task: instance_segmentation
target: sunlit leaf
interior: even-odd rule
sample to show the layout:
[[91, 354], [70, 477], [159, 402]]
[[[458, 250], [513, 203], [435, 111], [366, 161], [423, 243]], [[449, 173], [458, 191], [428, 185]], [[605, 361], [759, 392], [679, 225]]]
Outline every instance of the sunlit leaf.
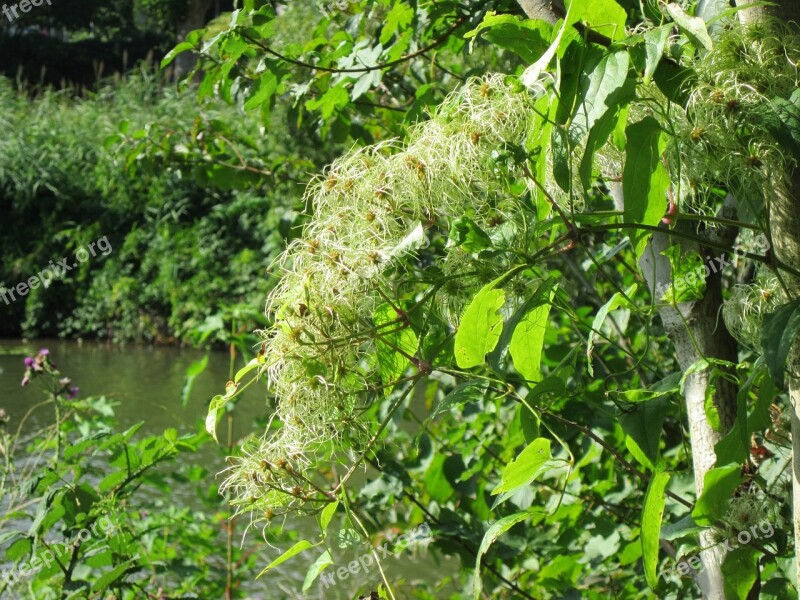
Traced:
[[658, 582], [658, 575], [656, 569], [658, 561], [659, 539], [666, 500], [665, 492], [671, 476], [665, 472], [656, 472], [650, 480], [645, 497], [642, 515], [641, 535], [642, 543], [642, 555], [646, 580], [651, 589], [656, 589]]

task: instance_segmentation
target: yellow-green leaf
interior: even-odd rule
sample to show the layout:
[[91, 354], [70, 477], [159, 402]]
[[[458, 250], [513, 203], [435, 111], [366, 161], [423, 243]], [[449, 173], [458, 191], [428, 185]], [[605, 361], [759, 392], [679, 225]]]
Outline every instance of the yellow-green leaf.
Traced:
[[484, 363], [486, 354], [494, 349], [500, 337], [503, 326], [503, 317], [500, 311], [505, 301], [505, 292], [501, 289], [494, 289], [497, 282], [491, 282], [481, 289], [464, 312], [456, 335], [454, 348], [457, 365], [461, 368], [471, 368]]
[[509, 347], [509, 351], [516, 369], [525, 379], [531, 382], [539, 382], [541, 378], [541, 358], [548, 317], [550, 309], [550, 304], [544, 304], [531, 309], [518, 323], [513, 333]]
[[500, 484], [492, 491], [492, 495], [513, 491], [529, 484], [545, 470], [551, 457], [550, 448], [550, 440], [546, 438], [538, 438], [530, 444], [512, 461], [506, 465], [502, 475]]
[[256, 580], [273, 568], [279, 565], [307, 549], [319, 545], [317, 544], [313, 544], [307, 540], [301, 540], [294, 545], [289, 549], [274, 560], [256, 576]]
[[661, 471], [654, 474], [649, 483], [645, 498], [642, 516], [641, 538], [642, 542], [642, 553], [645, 575], [648, 585], [654, 590], [658, 583], [658, 575], [656, 571], [658, 559], [659, 539], [665, 506], [665, 491], [670, 478], [669, 473]]

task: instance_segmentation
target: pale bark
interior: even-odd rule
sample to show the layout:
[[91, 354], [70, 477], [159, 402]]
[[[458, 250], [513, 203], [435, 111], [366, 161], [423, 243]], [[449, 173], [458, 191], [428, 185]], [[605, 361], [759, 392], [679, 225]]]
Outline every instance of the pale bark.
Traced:
[[[721, 273], [710, 273], [706, 280], [706, 294], [699, 300], [660, 308], [659, 313], [667, 333], [675, 348], [676, 359], [683, 372], [702, 358], [715, 358], [737, 362], [737, 346], [718, 314], [722, 303], [721, 288]], [[705, 474], [716, 465], [715, 445], [735, 422], [737, 387], [719, 377], [714, 383], [715, 388], [712, 401], [720, 416], [721, 433], [712, 428], [705, 412], [705, 400], [710, 382], [708, 370], [702, 370], [687, 376], [684, 391], [696, 493], [700, 495], [703, 491]], [[724, 548], [714, 542], [709, 532], [700, 534], [702, 570], [695, 578], [704, 598], [712, 600], [725, 600], [724, 583], [721, 567], [725, 557]], [[668, 258], [660, 254], [670, 246], [671, 236], [665, 232], [653, 234], [640, 260], [640, 269], [653, 295], [658, 287], [668, 286], [672, 281], [671, 265]], [[725, 228], [706, 231], [705, 236], [720, 244], [732, 246], [735, 232]], [[715, 254], [693, 244], [681, 240], [681, 253], [693, 250], [704, 256], [705, 264], [716, 264], [713, 260]], [[625, 208], [621, 184], [611, 184], [611, 190], [617, 210]], [[719, 215], [732, 219], [733, 198], [728, 196]]]
[[[737, 346], [719, 317], [719, 310], [722, 303], [720, 273], [712, 274], [706, 280], [706, 292], [703, 298], [696, 301], [661, 307], [659, 311], [665, 330], [674, 346], [677, 362], [683, 371], [705, 357], [737, 362]], [[689, 430], [695, 488], [698, 497], [703, 492], [705, 475], [716, 463], [715, 446], [734, 423], [736, 412], [736, 387], [726, 380], [718, 377], [714, 382], [713, 403], [720, 416], [721, 431], [714, 431], [706, 415], [705, 402], [710, 383], [708, 369], [689, 374], [685, 382], [684, 397]], [[704, 567], [697, 582], [705, 599], [724, 600], [724, 584], [721, 567], [725, 557], [724, 548], [714, 542], [710, 531], [700, 534], [702, 550], [700, 555]], [[668, 259], [660, 253], [669, 246], [670, 236], [665, 233], [655, 233], [639, 264], [651, 290], [661, 285], [669, 285], [671, 278], [671, 267]], [[691, 250], [700, 251], [704, 256], [706, 264], [714, 264], [712, 254], [682, 242], [681, 253]]]
[[755, 5], [738, 12], [741, 23], [746, 24], [771, 16], [786, 21], [800, 21], [800, 4], [795, 0], [773, 0], [774, 6], [756, 5], [762, 0], [739, 0], [735, 3], [740, 7]]
[[564, 4], [559, 0], [517, 0], [518, 3], [529, 18], [534, 19], [538, 19], [546, 21], [552, 24], [556, 23], [560, 18], [564, 16]]

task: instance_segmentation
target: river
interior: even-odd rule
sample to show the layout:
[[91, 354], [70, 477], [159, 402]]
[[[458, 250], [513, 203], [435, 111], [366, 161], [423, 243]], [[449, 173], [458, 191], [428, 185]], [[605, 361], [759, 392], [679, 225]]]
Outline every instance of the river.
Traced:
[[[39, 340], [28, 342], [3, 339], [0, 343], [0, 405], [11, 417], [10, 427], [35, 403], [42, 400], [42, 392], [33, 384], [22, 389], [20, 382], [24, 371], [23, 358], [47, 347], [60, 371], [80, 387], [81, 396], [105, 396], [117, 402], [115, 414], [120, 430], [140, 422], [144, 424], [137, 435], [154, 435], [174, 427], [181, 433], [190, 433], [202, 426], [210, 398], [223, 391], [229, 375], [229, 353], [222, 351], [210, 352], [207, 369], [197, 377], [184, 407], [180, 400], [188, 366], [205, 356], [204, 352], [171, 347], [56, 340]], [[240, 586], [254, 599], [327, 599], [335, 600], [353, 598], [354, 590], [379, 580], [374, 566], [368, 576], [361, 575], [345, 578], [332, 577], [337, 568], [348, 565], [337, 558], [336, 565], [326, 570], [328, 586], [319, 579], [306, 595], [300, 592], [306, 571], [319, 552], [314, 548], [288, 561], [258, 580], [241, 581]], [[435, 556], [430, 550], [414, 557], [406, 555], [391, 557], [381, 561], [390, 580], [394, 577], [432, 582], [442, 578], [443, 574], [455, 575], [458, 567], [455, 559]], [[265, 389], [254, 385], [239, 401], [233, 426], [234, 439], [239, 439], [254, 430], [253, 420], [266, 413]], [[224, 467], [224, 454], [209, 444], [193, 457], [207, 469], [211, 478]], [[177, 485], [171, 498], [199, 510], [208, 510], [197, 497], [194, 487]], [[299, 534], [298, 539], [318, 540], [316, 520], [292, 519], [287, 525]], [[48, 410], [32, 414], [30, 425], [37, 428], [48, 424], [53, 415]], [[259, 550], [264, 567], [281, 553], [265, 543]], [[441, 597], [450, 597], [454, 589], [448, 587]], [[351, 561], [364, 551], [361, 545], [359, 552], [350, 554]], [[258, 533], [250, 533], [251, 542], [257, 540]], [[281, 551], [292, 545], [283, 543]]]

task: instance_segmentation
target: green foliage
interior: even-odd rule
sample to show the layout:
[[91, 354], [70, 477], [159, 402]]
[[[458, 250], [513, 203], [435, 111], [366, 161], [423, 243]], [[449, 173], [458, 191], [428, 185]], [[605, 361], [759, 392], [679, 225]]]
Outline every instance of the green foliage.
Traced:
[[[225, 575], [211, 564], [222, 540], [218, 526], [205, 512], [176, 506], [171, 495], [176, 483], [201, 482], [207, 475], [206, 470], [188, 462], [208, 438], [200, 434], [181, 435], [171, 428], [161, 435], [139, 436], [140, 423], [123, 432], [115, 432], [114, 404], [104, 397], [78, 399], [78, 390], [57, 370], [45, 348], [37, 356], [26, 358], [27, 369], [23, 383], [40, 386], [47, 397], [37, 408], [54, 410], [52, 423], [40, 430], [31, 428], [31, 411], [18, 422], [0, 424], [0, 448], [3, 458], [0, 480], [4, 511], [0, 524], [0, 546], [4, 552], [5, 570], [0, 595], [17, 598], [136, 597], [154, 585], [170, 596], [201, 593], [210, 597], [221, 597], [226, 587]], [[252, 562], [241, 554], [243, 564]]]
[[[193, 330], [231, 305], [266, 293], [270, 285], [263, 272], [279, 252], [298, 219], [298, 193], [292, 179], [322, 153], [293, 136], [277, 115], [270, 140], [259, 137], [258, 126], [243, 119], [235, 109], [209, 102], [196, 117], [192, 96], [173, 92], [156, 77], [144, 71], [118, 84], [108, 84], [85, 99], [71, 100], [65, 94], [47, 91], [33, 98], [14, 92], [5, 81], [0, 86], [2, 120], [9, 133], [0, 142], [0, 198], [6, 234], [0, 243], [0, 280], [8, 288], [105, 235], [113, 250], [70, 271], [47, 288], [38, 289], [6, 307], [12, 318], [2, 322], [2, 334], [90, 336], [165, 341], [188, 338]], [[264, 322], [259, 310], [251, 310], [249, 329]], [[233, 162], [223, 161], [232, 150], [239, 154]]]

